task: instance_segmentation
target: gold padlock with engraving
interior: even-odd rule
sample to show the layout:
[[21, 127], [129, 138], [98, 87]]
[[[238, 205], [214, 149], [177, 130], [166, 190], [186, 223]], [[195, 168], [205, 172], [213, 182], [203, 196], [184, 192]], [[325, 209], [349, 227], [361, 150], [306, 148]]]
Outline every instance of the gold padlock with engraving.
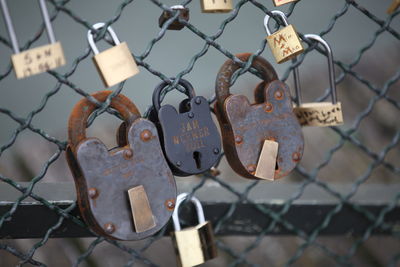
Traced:
[[217, 257], [217, 248], [216, 250], [212, 227], [210, 221], [205, 221], [203, 209], [201, 203], [196, 197], [192, 196], [190, 200], [195, 206], [196, 208], [199, 224], [193, 227], [181, 229], [178, 212], [180, 204], [189, 197], [189, 193], [183, 193], [178, 195], [174, 212], [172, 217], [175, 230], [172, 235], [172, 238], [177, 255], [177, 262], [178, 266], [186, 267], [198, 265]]
[[[95, 55], [93, 58], [94, 63], [100, 75], [102, 80], [106, 87], [110, 87], [114, 85], [124, 81], [140, 72], [126, 42], [121, 43], [112, 28], [108, 25], [107, 30], [111, 36], [114, 42], [115, 46], [104, 51], [100, 53], [95, 44], [91, 30], [88, 31], [87, 36], [89, 44], [92, 50]], [[93, 29], [99, 29], [105, 26], [105, 23], [97, 23], [93, 25]]]
[[284, 28], [277, 31], [273, 33], [269, 30], [268, 24], [270, 17], [269, 15], [266, 15], [264, 19], [264, 24], [267, 34], [266, 38], [269, 46], [277, 62], [278, 63], [282, 63], [288, 60], [293, 58], [304, 51], [303, 47], [296, 31], [293, 25], [289, 25], [286, 17], [284, 13], [277, 10], [275, 10], [270, 12], [273, 13], [271, 14], [280, 16], [286, 26]]
[[233, 7], [232, 0], [201, 0], [201, 8], [203, 13], [226, 13], [232, 11]]
[[37, 74], [56, 68], [65, 64], [65, 60], [63, 50], [60, 42], [56, 42], [53, 30], [46, 5], [44, 0], [40, 0], [39, 2], [42, 15], [50, 43], [50, 44], [34, 48], [21, 52], [18, 43], [14, 28], [11, 19], [6, 1], [0, 1], [7, 28], [14, 53], [11, 57], [13, 66], [17, 79], [25, 78]]
[[275, 6], [279, 6], [293, 2], [299, 1], [297, 0], [273, 0]]
[[343, 124], [343, 119], [341, 103], [337, 101], [334, 66], [333, 63], [333, 53], [328, 43], [318, 35], [310, 34], [305, 34], [305, 38], [319, 42], [325, 49], [327, 53], [329, 73], [330, 91], [332, 102], [326, 102], [304, 103], [301, 102], [301, 94], [298, 68], [295, 68], [293, 73], [296, 92], [296, 101], [297, 105], [294, 107], [294, 111], [302, 126], [334, 126]]

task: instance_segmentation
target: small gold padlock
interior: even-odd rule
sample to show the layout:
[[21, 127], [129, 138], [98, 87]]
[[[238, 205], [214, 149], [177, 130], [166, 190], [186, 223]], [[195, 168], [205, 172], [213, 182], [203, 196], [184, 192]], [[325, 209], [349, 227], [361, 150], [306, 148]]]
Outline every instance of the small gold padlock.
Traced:
[[201, 0], [201, 8], [203, 13], [225, 13], [230, 12], [233, 8], [232, 0]]
[[63, 50], [60, 42], [56, 42], [53, 30], [46, 5], [44, 0], [39, 1], [41, 11], [44, 22], [50, 43], [50, 44], [34, 48], [21, 52], [20, 51], [16, 35], [11, 19], [6, 1], [2, 0], [0, 3], [2, 8], [10, 39], [14, 53], [11, 57], [13, 66], [17, 79], [25, 78], [37, 74], [56, 68], [65, 64], [65, 60]]
[[268, 23], [271, 16], [266, 15], [264, 19], [264, 24], [267, 34], [266, 38], [269, 46], [277, 62], [278, 63], [282, 63], [294, 57], [303, 52], [303, 47], [296, 31], [293, 25], [289, 25], [286, 17], [284, 13], [277, 10], [271, 11], [272, 15], [277, 15], [281, 17], [286, 26], [282, 29], [275, 32], [271, 34], [271, 33], [268, 27]]
[[334, 66], [333, 63], [333, 53], [328, 43], [318, 35], [311, 34], [307, 34], [303, 36], [309, 40], [314, 40], [322, 44], [326, 51], [328, 56], [329, 79], [330, 85], [330, 90], [332, 102], [301, 103], [301, 94], [298, 68], [295, 68], [293, 74], [296, 93], [296, 101], [297, 105], [294, 107], [294, 111], [302, 126], [334, 126], [343, 124], [343, 119], [341, 103], [337, 101]]
[[172, 233], [172, 238], [177, 255], [177, 260], [178, 266], [186, 267], [198, 265], [217, 257], [217, 248], [216, 250], [212, 227], [210, 221], [205, 221], [203, 209], [201, 203], [196, 197], [192, 196], [190, 200], [195, 206], [196, 208], [199, 224], [193, 227], [186, 228], [182, 230], [180, 225], [178, 212], [180, 204], [189, 197], [189, 193], [183, 193], [178, 195], [174, 211], [172, 216], [175, 232]]
[[[123, 81], [139, 73], [139, 70], [126, 42], [121, 43], [112, 28], [108, 25], [107, 30], [111, 36], [114, 42], [115, 46], [104, 51], [100, 53], [95, 44], [91, 30], [89, 30], [87, 34], [88, 42], [92, 50], [95, 55], [93, 58], [94, 63], [100, 75], [102, 80], [106, 87], [110, 87]], [[97, 23], [92, 26], [96, 30], [105, 26], [105, 23]]]
[[299, 1], [297, 0], [273, 0], [275, 6], [279, 6], [289, 3]]

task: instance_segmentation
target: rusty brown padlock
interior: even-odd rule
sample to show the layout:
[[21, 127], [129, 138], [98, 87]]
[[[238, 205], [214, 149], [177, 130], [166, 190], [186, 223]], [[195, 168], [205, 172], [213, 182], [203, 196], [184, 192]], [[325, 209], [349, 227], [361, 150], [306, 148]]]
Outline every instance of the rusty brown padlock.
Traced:
[[[173, 21], [170, 25], [168, 25], [167, 29], [174, 30], [179, 30], [183, 29], [185, 25], [179, 21], [179, 19], [183, 20], [187, 22], [189, 19], [189, 9], [184, 7], [183, 5], [176, 5], [171, 7], [171, 9], [176, 11], [180, 13], [179, 14], [178, 18]], [[174, 16], [173, 12], [171, 12], [168, 10], [164, 10], [162, 14], [159, 18], [159, 27], [162, 28], [165, 23]]]
[[[136, 240], [145, 238], [159, 231], [169, 220], [174, 209], [176, 198], [176, 186], [174, 178], [167, 164], [162, 152], [156, 128], [153, 123], [141, 117], [135, 105], [126, 96], [118, 95], [112, 98], [110, 106], [120, 112], [124, 119], [125, 133], [118, 132], [117, 137], [119, 146], [109, 151], [98, 138], [86, 138], [86, 127], [88, 118], [97, 106], [85, 98], [76, 104], [69, 119], [68, 136], [67, 160], [74, 177], [77, 193], [77, 201], [84, 220], [93, 231], [108, 238], [123, 240]], [[105, 101], [112, 91], [102, 91], [91, 95], [100, 102]]]
[[[216, 81], [216, 93], [217, 101], [215, 105], [215, 111], [221, 127], [224, 151], [231, 168], [240, 175], [247, 178], [274, 180], [289, 174], [301, 159], [303, 153], [304, 141], [300, 125], [293, 111], [291, 98], [289, 89], [286, 84], [278, 80], [278, 76], [270, 63], [260, 56], [255, 56], [251, 66], [259, 71], [264, 81], [258, 85], [255, 91], [255, 97], [256, 103], [250, 104], [249, 100], [243, 95], [231, 95], [229, 91], [231, 76], [241, 67], [232, 60], [226, 61], [219, 71]], [[244, 62], [248, 61], [251, 55], [250, 53], [242, 53], [235, 56]]]

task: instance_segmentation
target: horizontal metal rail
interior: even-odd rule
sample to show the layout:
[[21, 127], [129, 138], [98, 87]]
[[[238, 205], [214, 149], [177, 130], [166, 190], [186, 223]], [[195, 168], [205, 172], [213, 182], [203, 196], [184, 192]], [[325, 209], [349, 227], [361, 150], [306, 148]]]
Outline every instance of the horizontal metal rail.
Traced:
[[[239, 200], [237, 196], [213, 182], [206, 183], [196, 191], [196, 195], [203, 203], [206, 218], [215, 225], [230, 209], [234, 209], [232, 215], [218, 228], [217, 235], [259, 235], [275, 219], [260, 212], [259, 208], [268, 210], [277, 215], [282, 209], [285, 203], [301, 185], [293, 183], [260, 183], [252, 189], [247, 199]], [[299, 229], [306, 234], [310, 233], [321, 224], [327, 213], [336, 207], [341, 201], [314, 185], [309, 185], [301, 197], [293, 202], [287, 212], [283, 213], [274, 228], [268, 235], [297, 235], [285, 226], [279, 220], [290, 223], [295, 229]], [[6, 221], [0, 229], [0, 238], [12, 239], [21, 238], [40, 238], [44, 236], [50, 227], [56, 224], [59, 219], [59, 215], [38, 201], [28, 197], [21, 204], [10, 220]], [[367, 184], [359, 188], [358, 192], [351, 200], [351, 204], [356, 204], [357, 208], [364, 210], [375, 216], [390, 203], [394, 200], [396, 195], [400, 190], [400, 184], [383, 185]], [[356, 211], [353, 205], [344, 204], [343, 208], [337, 213], [326, 228], [320, 232], [320, 235], [362, 235], [371, 224], [371, 221], [363, 214]], [[38, 183], [33, 192], [61, 209], [65, 209], [75, 202], [75, 189], [73, 183]], [[94, 235], [87, 230], [66, 218], [61, 226], [52, 233], [50, 237], [90, 237]], [[398, 201], [395, 207], [385, 215], [385, 225], [391, 227], [378, 227], [371, 233], [376, 234], [393, 234], [393, 232], [400, 232], [400, 205]], [[6, 184], [0, 184], [0, 215], [10, 210], [14, 201], [22, 194]], [[193, 209], [183, 207], [181, 214], [183, 220], [192, 221], [195, 216]], [[179, 192], [190, 192], [193, 187], [193, 181], [178, 183]], [[350, 185], [343, 184], [331, 187], [337, 192], [344, 194], [350, 190]], [[241, 193], [247, 185], [246, 183], [235, 183], [229, 185]], [[79, 217], [79, 209], [75, 208], [70, 214]], [[170, 224], [167, 232], [172, 231]]]

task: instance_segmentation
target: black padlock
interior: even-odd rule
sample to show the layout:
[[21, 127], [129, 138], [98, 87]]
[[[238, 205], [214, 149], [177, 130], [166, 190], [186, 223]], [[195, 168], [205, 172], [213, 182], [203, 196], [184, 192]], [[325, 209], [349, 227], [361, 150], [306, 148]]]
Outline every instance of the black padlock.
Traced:
[[153, 109], [149, 119], [156, 124], [162, 144], [164, 153], [167, 160], [174, 175], [181, 176], [187, 176], [202, 173], [213, 167], [219, 158], [221, 153], [221, 142], [218, 130], [212, 119], [208, 101], [203, 96], [196, 96], [192, 85], [184, 79], [180, 79], [179, 84], [184, 87], [189, 98], [184, 100], [180, 103], [178, 112], [172, 105], [165, 105], [161, 106], [160, 95], [163, 89], [169, 85], [165, 82], [160, 83], [153, 92]]

